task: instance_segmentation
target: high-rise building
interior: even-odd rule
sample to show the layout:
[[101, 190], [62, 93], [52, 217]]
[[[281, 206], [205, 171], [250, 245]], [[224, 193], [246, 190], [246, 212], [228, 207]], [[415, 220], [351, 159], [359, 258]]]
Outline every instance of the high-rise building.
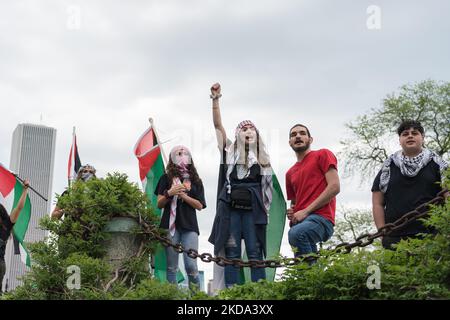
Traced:
[[[56, 129], [40, 125], [28, 124], [19, 124], [13, 132], [10, 163], [10, 170], [18, 174], [19, 178], [30, 180], [30, 185], [48, 200], [47, 202], [29, 190], [29, 195], [32, 209], [31, 217], [25, 238], [25, 242], [35, 242], [43, 240], [46, 235], [46, 231], [39, 229], [39, 220], [50, 212], [51, 208], [51, 201], [56, 135]], [[6, 272], [3, 282], [3, 291], [9, 291], [14, 289], [22, 283], [18, 278], [26, 273], [27, 268], [20, 259], [20, 255], [15, 254], [15, 244], [11, 239], [7, 244], [5, 257], [6, 267]]]

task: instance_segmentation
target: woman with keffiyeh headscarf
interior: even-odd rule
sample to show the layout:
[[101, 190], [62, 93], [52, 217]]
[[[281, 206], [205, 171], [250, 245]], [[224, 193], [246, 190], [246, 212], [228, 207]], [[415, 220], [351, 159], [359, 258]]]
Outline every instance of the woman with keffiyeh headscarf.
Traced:
[[[211, 87], [211, 95], [213, 107], [213, 120], [222, 157], [218, 189], [217, 210], [211, 234], [209, 240], [214, 246], [214, 254], [224, 253], [227, 259], [240, 259], [242, 255], [241, 240], [244, 239], [246, 252], [249, 260], [262, 260], [266, 254], [266, 229], [269, 219], [268, 215], [272, 199], [273, 186], [272, 179], [272, 170], [269, 158], [257, 128], [251, 121], [247, 120], [240, 122], [235, 131], [235, 142], [228, 141], [221, 119], [219, 105], [219, 99], [221, 95], [221, 86], [217, 83]], [[225, 286], [230, 287], [240, 282], [240, 268], [228, 265], [224, 267]], [[255, 282], [266, 277], [264, 268], [251, 268], [251, 280]]]
[[[192, 160], [191, 153], [187, 147], [183, 146], [175, 146], [170, 153], [170, 157], [165, 174], [161, 177], [156, 188], [155, 193], [158, 197], [157, 202], [158, 208], [164, 208], [160, 228], [167, 229], [172, 242], [176, 244], [180, 243], [186, 248], [198, 250], [198, 241], [199, 231], [196, 210], [203, 210], [206, 206], [203, 185]], [[178, 261], [179, 253], [172, 248], [166, 248], [167, 264], [167, 279], [169, 283], [177, 283], [176, 275], [178, 270]], [[184, 263], [189, 282], [189, 286], [199, 286], [199, 275], [196, 260], [189, 257], [184, 253]]]

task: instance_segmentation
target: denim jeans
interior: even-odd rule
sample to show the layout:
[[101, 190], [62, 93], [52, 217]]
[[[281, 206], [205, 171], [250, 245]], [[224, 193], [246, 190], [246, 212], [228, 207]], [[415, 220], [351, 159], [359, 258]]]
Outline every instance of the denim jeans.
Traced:
[[306, 254], [313, 253], [317, 253], [317, 243], [327, 241], [333, 235], [334, 229], [333, 225], [330, 221], [318, 214], [313, 213], [301, 222], [291, 227], [288, 233], [288, 239], [291, 246], [296, 248], [295, 257]]
[[[198, 234], [193, 231], [180, 229], [176, 229], [174, 236], [172, 238], [172, 242], [176, 244], [181, 243], [185, 249], [193, 249], [198, 250]], [[179, 253], [172, 248], [168, 247], [166, 248], [167, 264], [167, 279], [169, 283], [177, 283], [176, 275], [178, 271], [178, 265]], [[196, 260], [188, 257], [186, 253], [183, 253], [184, 263], [189, 282], [190, 287], [193, 285], [198, 287], [200, 282], [199, 281], [199, 274]]]
[[[253, 215], [251, 211], [237, 210], [233, 210], [230, 214], [230, 236], [225, 246], [225, 256], [229, 259], [241, 259], [241, 239], [244, 239], [247, 256], [249, 260], [262, 260], [263, 256], [263, 248], [257, 238], [255, 225], [253, 219]], [[231, 287], [239, 282], [240, 268], [230, 265], [226, 265], [224, 269], [225, 280], [225, 284], [227, 288]], [[254, 282], [266, 278], [265, 269], [263, 268], [251, 268], [251, 280]]]

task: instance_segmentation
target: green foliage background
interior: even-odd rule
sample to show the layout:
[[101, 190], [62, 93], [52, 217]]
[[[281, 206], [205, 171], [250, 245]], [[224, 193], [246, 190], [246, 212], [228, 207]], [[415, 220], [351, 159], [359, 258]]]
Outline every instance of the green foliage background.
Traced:
[[382, 105], [372, 109], [354, 120], [346, 124], [349, 135], [340, 142], [343, 148], [338, 154], [340, 162], [344, 164], [343, 173], [347, 176], [360, 176], [362, 182], [367, 182], [365, 178], [374, 176], [388, 156], [399, 149], [396, 129], [402, 120], [409, 119], [420, 121], [425, 130], [425, 143], [426, 147], [436, 152], [446, 160], [450, 160], [450, 82], [426, 80], [417, 83], [404, 85], [395, 92], [386, 96], [382, 101]]
[[[163, 284], [152, 278], [149, 272], [149, 255], [154, 251], [156, 243], [150, 239], [148, 235], [141, 230], [132, 231], [142, 237], [143, 248], [141, 256], [132, 257], [125, 262], [115, 281], [115, 272], [104, 258], [105, 254], [104, 242], [111, 235], [103, 230], [111, 217], [129, 217], [144, 221], [148, 224], [158, 224], [158, 218], [152, 213], [146, 197], [135, 184], [128, 182], [127, 175], [116, 173], [108, 174], [105, 179], [96, 179], [85, 182], [76, 182], [65, 196], [58, 197], [58, 205], [65, 213], [63, 220], [56, 220], [46, 217], [41, 220], [41, 227], [51, 233], [46, 240], [28, 245], [32, 256], [32, 269], [23, 279], [23, 285], [0, 297], [4, 299], [43, 299], [47, 300], [60, 299], [185, 299], [189, 293], [178, 289], [175, 285]], [[81, 273], [81, 289], [68, 289], [67, 281], [72, 273], [67, 272], [68, 266], [79, 266]]]
[[[395, 251], [386, 250], [378, 247], [373, 250], [366, 249], [355, 250], [348, 254], [341, 254], [331, 255], [325, 250], [320, 253], [328, 257], [319, 259], [315, 265], [311, 266], [303, 264], [287, 268], [279, 281], [271, 283], [263, 281], [258, 283], [250, 283], [222, 291], [219, 295], [219, 299], [248, 299], [252, 300], [281, 299], [345, 300], [358, 299], [450, 299], [450, 198], [447, 198], [445, 204], [438, 206], [433, 206], [430, 212], [430, 216], [425, 223], [434, 227], [438, 230], [438, 235], [427, 235], [422, 239], [410, 239], [399, 243]], [[370, 266], [376, 266], [380, 269], [381, 284], [379, 289], [369, 289], [368, 282], [371, 283], [372, 272], [368, 272]], [[450, 189], [450, 171], [447, 171], [447, 189]]]
[[[138, 216], [150, 223], [155, 223], [155, 218], [146, 206], [146, 198], [135, 185], [128, 183], [125, 175], [113, 174], [104, 179], [75, 185], [68, 196], [60, 199], [60, 206], [66, 209], [66, 218], [62, 221], [43, 220], [42, 225], [54, 234], [46, 240], [32, 245], [31, 250], [34, 262], [31, 271], [24, 277], [24, 285], [5, 295], [1, 299], [153, 299], [167, 300], [171, 299], [270, 300], [309, 300], [390, 299], [450, 299], [450, 199], [440, 206], [434, 206], [427, 222], [438, 230], [438, 235], [428, 235], [423, 239], [413, 239], [401, 242], [395, 252], [380, 248], [355, 250], [348, 254], [332, 254], [324, 249], [321, 257], [315, 265], [302, 264], [286, 268], [281, 278], [274, 282], [248, 283], [221, 291], [215, 298], [200, 292], [188, 292], [169, 284], [163, 284], [151, 277], [147, 272], [148, 255], [128, 261], [126, 270], [117, 281], [105, 289], [113, 277], [113, 270], [102, 258], [103, 253], [101, 243], [107, 236], [102, 230], [107, 220], [114, 215]], [[81, 289], [73, 290], [67, 289], [67, 266], [76, 265], [81, 269]], [[372, 273], [368, 271], [371, 266], [379, 267], [382, 286], [378, 289], [369, 289]], [[156, 243], [146, 238], [146, 252], [150, 253]], [[133, 283], [123, 280], [127, 274], [134, 279]]]
[[[378, 243], [373, 247], [355, 250], [348, 254], [331, 255], [328, 251], [321, 251], [322, 258], [312, 266], [302, 264], [285, 269], [281, 278], [274, 282], [248, 283], [222, 291], [215, 297], [210, 297], [200, 292], [187, 292], [167, 283], [163, 284], [153, 278], [148, 271], [149, 257], [157, 245], [143, 230], [134, 230], [143, 238], [143, 249], [140, 255], [128, 259], [117, 274], [105, 260], [105, 242], [110, 235], [103, 230], [112, 217], [125, 216], [144, 221], [150, 225], [158, 224], [158, 217], [152, 213], [147, 198], [134, 183], [129, 183], [127, 175], [112, 173], [105, 178], [75, 183], [66, 195], [58, 198], [58, 206], [65, 211], [65, 220], [57, 221], [45, 217], [41, 222], [42, 228], [49, 231], [49, 237], [44, 241], [28, 245], [32, 258], [32, 269], [23, 279], [23, 286], [2, 296], [1, 300], [24, 299], [235, 299], [265, 300], [275, 299], [450, 299], [450, 202], [448, 198], [443, 205], [433, 207], [427, 223], [438, 229], [438, 234], [400, 242], [395, 251], [383, 250]], [[341, 154], [347, 175], [359, 174], [363, 177], [372, 176], [389, 154], [394, 130], [400, 121], [407, 118], [421, 121], [426, 130], [426, 145], [448, 160], [450, 148], [450, 83], [428, 80], [415, 84], [401, 87], [398, 93], [389, 95], [383, 101], [383, 105], [347, 124], [351, 136], [341, 142], [344, 148]], [[370, 214], [357, 210], [348, 214], [336, 230], [339, 242], [371, 228]], [[81, 269], [81, 289], [69, 289], [67, 268], [74, 265]], [[371, 280], [370, 269], [374, 266], [378, 267], [381, 275], [381, 288], [370, 290], [368, 284]], [[445, 188], [450, 189], [450, 179], [448, 170]]]

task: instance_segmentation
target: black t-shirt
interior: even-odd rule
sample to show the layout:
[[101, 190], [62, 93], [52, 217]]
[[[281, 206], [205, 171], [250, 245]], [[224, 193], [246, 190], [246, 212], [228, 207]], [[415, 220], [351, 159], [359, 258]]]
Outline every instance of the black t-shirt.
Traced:
[[[430, 161], [425, 167], [421, 169], [415, 177], [407, 177], [402, 175], [400, 169], [392, 162], [390, 166], [390, 179], [386, 193], [384, 194], [385, 210], [385, 223], [390, 223], [394, 222], [410, 211], [415, 209], [422, 204], [432, 200], [442, 189], [440, 185], [441, 177], [439, 167], [434, 161]], [[428, 233], [433, 231], [425, 227], [421, 221], [415, 221], [408, 224], [403, 228], [390, 234], [392, 236], [402, 236], [413, 235], [419, 233]], [[380, 183], [381, 170], [375, 178], [371, 191], [380, 191], [379, 185]]]
[[[175, 224], [177, 229], [183, 229], [197, 232], [195, 233], [200, 234], [197, 221], [196, 210], [188, 204], [183, 201], [182, 199], [178, 198], [177, 203]], [[192, 182], [191, 185], [191, 190], [187, 192], [188, 196], [201, 202], [204, 208], [206, 208], [206, 204], [204, 194], [204, 189], [202, 184], [198, 185]], [[172, 184], [169, 180], [167, 174], [164, 174], [160, 179], [156, 187], [155, 195], [164, 195], [164, 191], [170, 189]], [[160, 225], [161, 228], [168, 229], [169, 227], [170, 212], [171, 200], [167, 202], [163, 212]]]
[[246, 178], [242, 179], [238, 179], [237, 172], [237, 165], [235, 166], [234, 167], [230, 175], [230, 183], [232, 184], [247, 183], [261, 183], [261, 169], [259, 164], [255, 164], [250, 167], [250, 172], [248, 176]]
[[4, 260], [4, 258], [6, 247], [6, 243], [11, 233], [11, 231], [14, 225], [11, 221], [9, 216], [5, 208], [0, 203], [0, 214], [1, 218], [0, 231], [0, 260]]

